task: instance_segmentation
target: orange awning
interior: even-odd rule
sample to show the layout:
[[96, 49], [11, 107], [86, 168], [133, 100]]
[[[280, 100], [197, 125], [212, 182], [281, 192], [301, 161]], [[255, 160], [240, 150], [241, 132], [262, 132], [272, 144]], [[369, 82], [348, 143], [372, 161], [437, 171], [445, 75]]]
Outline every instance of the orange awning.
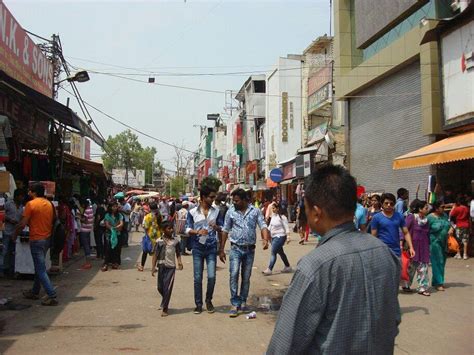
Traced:
[[424, 147], [394, 159], [393, 164], [393, 169], [403, 169], [436, 164], [440, 164], [469, 159], [474, 159], [474, 132], [467, 133], [447, 138]]

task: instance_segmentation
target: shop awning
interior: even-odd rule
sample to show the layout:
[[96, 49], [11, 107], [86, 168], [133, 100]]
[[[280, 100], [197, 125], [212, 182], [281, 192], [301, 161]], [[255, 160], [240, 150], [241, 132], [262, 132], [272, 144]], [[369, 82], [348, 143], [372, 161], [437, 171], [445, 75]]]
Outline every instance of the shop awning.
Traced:
[[68, 126], [77, 130], [82, 134], [90, 138], [99, 145], [103, 147], [104, 141], [97, 133], [91, 129], [91, 127], [72, 111], [69, 107], [65, 106], [51, 98], [12, 78], [3, 71], [0, 70], [0, 84], [12, 90], [31, 103], [48, 116], [67, 126]]
[[291, 179], [284, 180], [280, 182], [280, 185], [286, 185], [290, 184], [298, 179], [294, 178], [289, 178]]
[[89, 173], [103, 178], [107, 178], [107, 174], [105, 170], [103, 165], [100, 163], [80, 158], [64, 152], [64, 162], [73, 165], [79, 171], [84, 171]]
[[394, 159], [393, 164], [393, 170], [411, 168], [435, 164], [440, 164], [469, 159], [474, 159], [474, 132], [467, 133], [447, 138], [414, 151]]

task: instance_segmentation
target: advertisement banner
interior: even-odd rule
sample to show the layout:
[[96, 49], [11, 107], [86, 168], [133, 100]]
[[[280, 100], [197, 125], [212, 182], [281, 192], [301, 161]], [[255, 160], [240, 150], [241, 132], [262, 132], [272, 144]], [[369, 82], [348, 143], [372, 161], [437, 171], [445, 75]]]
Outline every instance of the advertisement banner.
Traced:
[[51, 62], [18, 23], [4, 4], [2, 0], [0, 0], [0, 69], [13, 78], [23, 83], [33, 89], [49, 97], [53, 97], [53, 67]]
[[323, 140], [326, 134], [328, 129], [327, 127], [327, 123], [323, 123], [308, 132], [308, 139], [307, 146], [311, 145], [319, 141]]
[[128, 171], [128, 180], [126, 175], [126, 169], [112, 169], [112, 179], [115, 185], [127, 185], [131, 187], [135, 187], [137, 188], [145, 186], [145, 170], [134, 170], [132, 169]]
[[73, 133], [71, 133], [70, 144], [70, 151], [71, 155], [72, 155], [79, 158], [83, 158], [82, 153], [82, 138], [79, 134]]

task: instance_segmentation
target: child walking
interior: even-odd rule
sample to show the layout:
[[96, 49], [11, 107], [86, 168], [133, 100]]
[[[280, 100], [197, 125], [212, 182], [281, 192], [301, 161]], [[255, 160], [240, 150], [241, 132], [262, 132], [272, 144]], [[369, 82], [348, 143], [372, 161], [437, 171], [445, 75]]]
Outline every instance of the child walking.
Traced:
[[156, 272], [156, 267], [158, 264], [158, 272], [157, 285], [158, 291], [162, 297], [161, 308], [162, 312], [161, 316], [165, 318], [168, 314], [168, 308], [174, 283], [176, 267], [176, 258], [178, 262], [178, 269], [182, 271], [183, 267], [180, 252], [180, 244], [173, 234], [173, 224], [167, 220], [162, 223], [162, 238], [157, 241], [152, 261], [152, 276], [154, 276]]

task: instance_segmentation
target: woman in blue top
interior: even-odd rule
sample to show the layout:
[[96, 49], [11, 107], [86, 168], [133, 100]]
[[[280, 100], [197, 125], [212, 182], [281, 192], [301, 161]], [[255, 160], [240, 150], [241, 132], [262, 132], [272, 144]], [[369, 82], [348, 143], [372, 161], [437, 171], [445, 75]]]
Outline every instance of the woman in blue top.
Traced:
[[112, 269], [118, 269], [120, 262], [120, 255], [119, 238], [122, 228], [124, 224], [123, 219], [123, 215], [119, 211], [119, 207], [117, 202], [113, 202], [109, 204], [107, 212], [104, 219], [105, 229], [106, 227], [105, 236], [105, 254], [104, 263], [102, 267], [102, 271], [107, 271], [110, 264], [112, 264]]

